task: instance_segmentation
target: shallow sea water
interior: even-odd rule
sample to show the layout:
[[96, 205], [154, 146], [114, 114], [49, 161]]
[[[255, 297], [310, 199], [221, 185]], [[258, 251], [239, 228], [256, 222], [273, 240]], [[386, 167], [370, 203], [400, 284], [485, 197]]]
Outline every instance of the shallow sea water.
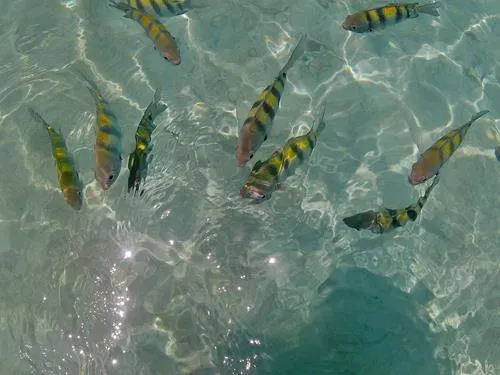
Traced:
[[[0, 195], [0, 374], [289, 374], [409, 374], [500, 374], [499, 266], [500, 221], [493, 208], [499, 205], [500, 168], [492, 149], [500, 144], [498, 104], [500, 100], [500, 5], [497, 1], [443, 2], [440, 19], [424, 16], [370, 35], [350, 35], [339, 26], [348, 13], [382, 4], [371, 1], [213, 0], [209, 5], [163, 21], [181, 44], [182, 64], [174, 67], [160, 58], [139, 26], [99, 0], [38, 3], [22, 0], [3, 4], [0, 19], [0, 145], [2, 152]], [[271, 136], [254, 158], [264, 158], [291, 137], [308, 131], [323, 101], [327, 101], [326, 127], [311, 158], [268, 203], [248, 206], [237, 194], [252, 164], [239, 171], [233, 158], [238, 128], [261, 89], [268, 85], [285, 62], [302, 32], [312, 39], [306, 54], [291, 69]], [[112, 104], [124, 132], [125, 145], [131, 144], [138, 121], [159, 86], [168, 109], [157, 121], [152, 162], [142, 199], [126, 195], [126, 163], [116, 184], [104, 194], [93, 179], [94, 102], [73, 71], [77, 67], [89, 73]], [[411, 188], [406, 178], [421, 146], [428, 147], [440, 134], [467, 121], [473, 113], [483, 109], [492, 111], [471, 128], [463, 145], [445, 166], [438, 184], [417, 222], [382, 236], [352, 230], [342, 223], [342, 217], [377, 207], [403, 207], [418, 199], [425, 187]], [[58, 187], [47, 135], [27, 114], [30, 106], [62, 131], [77, 161], [85, 187], [85, 208], [77, 214], [65, 205]]]

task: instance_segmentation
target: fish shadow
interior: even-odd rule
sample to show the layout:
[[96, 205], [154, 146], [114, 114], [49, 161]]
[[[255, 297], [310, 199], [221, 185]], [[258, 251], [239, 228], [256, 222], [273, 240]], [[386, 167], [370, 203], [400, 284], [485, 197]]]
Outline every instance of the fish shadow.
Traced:
[[[426, 287], [417, 287], [414, 293], [408, 294], [393, 286], [391, 279], [374, 274], [362, 268], [346, 268], [335, 270], [333, 275], [318, 288], [318, 295], [321, 301], [315, 305], [311, 312], [309, 322], [299, 327], [292, 317], [282, 316], [282, 320], [290, 320], [281, 324], [293, 327], [286, 335], [262, 340], [265, 345], [265, 354], [253, 373], [261, 375], [268, 374], [278, 375], [313, 374], [359, 375], [363, 374], [378, 375], [434, 375], [451, 372], [449, 362], [435, 358], [436, 345], [438, 336], [430, 331], [429, 327], [419, 313], [422, 304], [433, 296]], [[243, 352], [248, 351], [240, 346], [239, 350]]]

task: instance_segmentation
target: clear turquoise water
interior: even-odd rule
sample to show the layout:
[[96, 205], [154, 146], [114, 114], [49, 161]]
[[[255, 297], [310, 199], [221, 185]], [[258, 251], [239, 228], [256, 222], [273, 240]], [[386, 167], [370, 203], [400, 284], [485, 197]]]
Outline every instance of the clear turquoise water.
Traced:
[[[491, 150], [500, 140], [493, 129], [499, 117], [500, 3], [492, 0], [469, 2], [443, 1], [439, 20], [424, 16], [371, 35], [350, 35], [339, 27], [346, 14], [381, 4], [369, 1], [223, 0], [164, 21], [181, 44], [182, 66], [173, 67], [159, 57], [141, 29], [102, 2], [89, 0], [72, 3], [19, 1], [3, 3], [0, 18], [0, 141], [3, 154], [0, 176], [0, 374], [427, 374], [500, 374], [499, 268], [500, 222], [495, 210], [499, 202], [500, 167]], [[308, 130], [323, 100], [327, 102], [327, 126], [311, 160], [267, 204], [248, 206], [237, 195], [248, 169], [239, 172], [234, 159], [237, 131], [259, 91], [271, 81], [304, 31], [316, 42], [291, 71], [272, 135], [255, 158], [264, 158], [290, 136]], [[92, 178], [94, 105], [85, 87], [70, 72], [75, 65], [84, 66], [108, 97], [130, 143], [143, 112], [158, 86], [169, 109], [160, 118], [146, 195], [141, 199], [126, 197], [126, 164], [116, 184], [104, 195]], [[416, 200], [424, 187], [411, 188], [405, 179], [418, 152], [415, 141], [426, 147], [440, 134], [467, 121], [474, 112], [486, 108], [492, 111], [471, 128], [463, 145], [446, 167], [418, 222], [381, 237], [345, 228], [341, 217], [377, 207], [403, 207]], [[30, 105], [62, 130], [75, 154], [86, 189], [85, 209], [76, 214], [62, 201], [45, 132], [26, 113]]]

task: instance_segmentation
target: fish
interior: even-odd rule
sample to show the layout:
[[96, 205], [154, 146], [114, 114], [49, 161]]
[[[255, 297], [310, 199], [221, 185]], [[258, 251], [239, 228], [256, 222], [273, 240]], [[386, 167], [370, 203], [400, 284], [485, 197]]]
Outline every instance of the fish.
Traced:
[[175, 38], [166, 28], [154, 15], [139, 9], [135, 8], [130, 5], [125, 3], [121, 3], [111, 0], [109, 5], [124, 12], [124, 17], [132, 19], [138, 22], [144, 29], [147, 35], [154, 43], [155, 49], [159, 51], [160, 55], [166, 60], [175, 65], [180, 65], [181, 61], [180, 51]]
[[346, 17], [342, 24], [342, 29], [357, 33], [362, 33], [371, 32], [385, 28], [387, 26], [396, 24], [410, 18], [415, 18], [422, 14], [426, 14], [438, 17], [439, 13], [438, 9], [441, 4], [440, 0], [434, 2], [425, 4], [415, 3], [392, 3], [373, 9], [359, 11]]
[[41, 115], [32, 108], [28, 108], [28, 110], [33, 119], [38, 122], [47, 130], [52, 146], [52, 154], [55, 164], [58, 176], [59, 185], [64, 197], [65, 202], [77, 211], [81, 209], [83, 202], [82, 194], [83, 186], [76, 167], [72, 153], [68, 149], [66, 145], [65, 140], [61, 132], [55, 129], [43, 119]]
[[412, 204], [405, 208], [394, 209], [384, 208], [378, 211], [370, 210], [348, 217], [343, 218], [343, 222], [348, 226], [359, 231], [362, 230], [370, 230], [372, 233], [381, 234], [406, 225], [410, 221], [415, 221], [422, 210], [424, 205], [427, 201], [432, 191], [439, 182], [439, 172], [434, 178], [431, 185], [426, 189], [424, 195], [420, 197], [416, 203]]
[[181, 15], [185, 13], [192, 8], [192, 0], [126, 0], [126, 3], [132, 7], [146, 13], [155, 14], [160, 17], [175, 16]]
[[267, 139], [272, 129], [273, 120], [279, 108], [280, 100], [284, 90], [287, 72], [294, 64], [303, 53], [307, 45], [307, 35], [303, 35], [292, 52], [285, 66], [281, 69], [271, 85], [266, 86], [259, 95], [256, 101], [252, 106], [239, 132], [239, 136], [236, 151], [236, 158], [237, 166], [241, 168], [245, 166], [248, 161], [253, 158], [254, 154]]
[[500, 146], [497, 146], [495, 149], [495, 154], [496, 158], [500, 163]]
[[98, 89], [96, 84], [81, 72], [77, 70], [77, 72], [87, 84], [87, 88], [95, 101], [96, 107], [96, 124], [94, 152], [95, 156], [95, 177], [103, 190], [109, 189], [117, 179], [121, 170], [121, 164], [123, 157], [122, 139], [123, 137], [120, 125], [116, 117], [109, 104]]
[[209, 4], [207, 0], [125, 0], [126, 3], [133, 7], [151, 14], [155, 14], [162, 18], [182, 15], [195, 8], [206, 8]]
[[253, 203], [259, 203], [271, 198], [272, 193], [277, 190], [283, 190], [283, 182], [295, 172], [296, 168], [304, 163], [310, 156], [317, 143], [318, 137], [325, 128], [324, 116], [326, 107], [324, 105], [318, 125], [312, 127], [310, 131], [303, 135], [291, 138], [287, 141], [282, 150], [276, 150], [268, 159], [263, 162], [259, 160], [255, 164], [249, 176], [240, 191], [241, 198], [250, 198]]
[[280, 150], [276, 150], [269, 158], [264, 161], [258, 160], [254, 165], [249, 175], [240, 191], [240, 196], [243, 198], [250, 198], [253, 203], [260, 203], [269, 199], [274, 191], [280, 189], [280, 175], [282, 174], [284, 165], [283, 154]]
[[[151, 140], [151, 136], [156, 127], [154, 121], [157, 116], [163, 112], [168, 107], [160, 102], [161, 97], [159, 88], [154, 93], [153, 101], [149, 104], [144, 113], [137, 128], [135, 135], [135, 150], [129, 155], [128, 162], [129, 175], [128, 182], [128, 192], [130, 192], [133, 188], [137, 194], [142, 180], [145, 181], [147, 174], [148, 165], [151, 161], [151, 154], [152, 149]], [[144, 190], [142, 190], [141, 195], [143, 194]]]
[[449, 159], [462, 143], [470, 127], [475, 121], [489, 112], [489, 110], [484, 110], [473, 115], [470, 121], [459, 127], [450, 131], [443, 136], [425, 151], [419, 155], [418, 159], [412, 166], [410, 175], [408, 177], [408, 182], [412, 185], [417, 185], [426, 181], [435, 175]]

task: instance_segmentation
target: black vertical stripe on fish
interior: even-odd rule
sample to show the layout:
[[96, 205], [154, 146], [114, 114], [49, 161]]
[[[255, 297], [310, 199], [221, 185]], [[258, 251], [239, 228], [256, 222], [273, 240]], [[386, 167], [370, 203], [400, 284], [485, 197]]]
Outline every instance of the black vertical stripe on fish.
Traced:
[[278, 175], [278, 171], [277, 167], [273, 164], [269, 164], [265, 167], [272, 176], [276, 176]]
[[310, 135], [309, 137], [307, 137], [308, 144], [309, 148], [311, 151], [312, 153], [312, 149], [315, 147], [315, 143], [316, 143]]
[[275, 115], [275, 111], [271, 105], [265, 101], [264, 100], [263, 106], [264, 107], [262, 107], [264, 111], [269, 117], [271, 121], [274, 119]]
[[270, 91], [270, 92], [276, 99], [278, 102], [281, 98], [281, 94], [279, 90], [274, 86], [273, 85]]
[[453, 137], [452, 136], [449, 143], [450, 147], [450, 155], [454, 153], [456, 149], [455, 144], [453, 141]]
[[[415, 208], [411, 207], [407, 209], [407, 213], [409, 218], [413, 221], [415, 221], [418, 215], [418, 213], [413, 209]], [[421, 205], [420, 207], [422, 207]]]
[[118, 138], [121, 137], [121, 133], [120, 132], [116, 127], [112, 126], [101, 126], [103, 127], [99, 127], [98, 131], [106, 134], [110, 136], [113, 136]]
[[409, 7], [405, 5], [401, 6], [405, 9], [406, 13], [406, 18], [410, 18], [411, 16]]
[[263, 100], [259, 100], [257, 101], [252, 105], [251, 110], [252, 110], [259, 106], [263, 103]]
[[266, 127], [259, 119], [255, 118], [249, 118], [245, 121], [244, 125], [249, 122], [254, 121], [255, 124], [259, 133], [262, 134], [267, 138], [267, 131]]
[[264, 136], [264, 140], [267, 140], [267, 128], [259, 119], [255, 119], [255, 123], [258, 129], [259, 133], [263, 134]]
[[398, 221], [397, 216], [392, 216], [392, 218], [391, 227], [396, 228], [400, 227], [403, 225]]
[[142, 0], [136, 0], [136, 4], [138, 9], [144, 12], [145, 12], [145, 8], [143, 4], [142, 5]]
[[301, 163], [302, 162], [303, 162], [305, 158], [305, 156], [303, 152], [296, 144], [292, 143], [290, 146], [293, 151], [297, 156]]
[[[149, 36], [151, 32], [152, 27], [153, 29], [154, 23], [152, 22], [150, 22], [146, 28], [146, 31]], [[154, 39], [157, 39], [160, 34], [159, 32], [157, 38]], [[156, 40], [155, 41], [156, 43]]]
[[376, 12], [379, 19], [379, 21], [381, 25], [385, 25], [387, 21], [386, 16], [385, 16], [383, 8], [379, 7], [380, 8], [376, 8]]
[[170, 12], [175, 14], [175, 10], [171, 4], [170, 4], [168, 0], [163, 0], [163, 2]]
[[154, 10], [157, 14], [161, 16], [163, 15], [160, 7], [157, 1], [155, 0], [150, 0], [150, 2]]
[[437, 149], [439, 155], [440, 161], [440, 163], [444, 163], [442, 162], [447, 159], [445, 159], [446, 156], [443, 148], [442, 147]]
[[371, 31], [373, 30], [374, 26], [373, 21], [369, 12], [370, 11], [365, 11], [365, 15], [367, 20], [368, 26], [368, 30]]
[[403, 16], [403, 11], [402, 13], [401, 5], [396, 4], [395, 6], [396, 8], [396, 15], [395, 22], [398, 23], [402, 20]]
[[100, 148], [105, 150], [114, 155], [119, 155], [121, 151], [116, 146], [110, 145], [106, 143], [99, 139], [96, 139], [96, 146]]
[[[109, 110], [109, 108], [105, 107], [106, 108], [101, 108], [99, 109], [99, 113], [101, 113], [112, 119], [115, 119], [115, 117], [114, 113]], [[108, 105], [108, 102], [102, 99], [101, 100], [104, 104]]]

